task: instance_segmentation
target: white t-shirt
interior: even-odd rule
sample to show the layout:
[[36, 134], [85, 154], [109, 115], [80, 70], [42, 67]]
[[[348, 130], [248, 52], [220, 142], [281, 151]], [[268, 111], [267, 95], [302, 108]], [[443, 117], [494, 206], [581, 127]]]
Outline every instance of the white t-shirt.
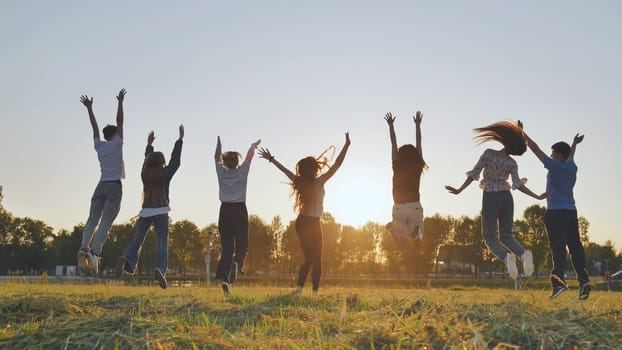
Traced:
[[116, 181], [125, 178], [125, 173], [122, 150], [123, 140], [121, 137], [117, 136], [115, 138], [109, 141], [103, 141], [98, 137], [94, 138], [94, 147], [97, 153], [101, 172], [100, 181]]
[[234, 203], [244, 203], [246, 200], [247, 182], [250, 166], [250, 161], [246, 160], [236, 169], [225, 168], [219, 161], [216, 161], [216, 170], [219, 186], [219, 197], [221, 202]]
[[138, 215], [141, 217], [150, 217], [158, 215], [165, 214], [169, 213], [171, 209], [167, 206], [168, 207], [148, 208], [142, 208]]

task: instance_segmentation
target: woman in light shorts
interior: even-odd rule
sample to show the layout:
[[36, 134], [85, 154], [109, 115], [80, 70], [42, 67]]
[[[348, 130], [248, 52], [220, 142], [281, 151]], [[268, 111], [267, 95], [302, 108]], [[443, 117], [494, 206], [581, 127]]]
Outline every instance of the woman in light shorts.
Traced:
[[420, 203], [420, 179], [423, 172], [427, 167], [422, 155], [421, 140], [421, 125], [423, 114], [418, 110], [413, 118], [416, 128], [416, 147], [409, 143], [398, 148], [396, 138], [394, 127], [395, 116], [394, 118], [391, 113], [386, 113], [385, 120], [389, 127], [392, 150], [393, 186], [392, 190], [394, 202], [392, 213], [393, 222], [386, 224], [395, 240], [410, 239], [419, 240], [423, 239], [424, 225], [423, 209]]

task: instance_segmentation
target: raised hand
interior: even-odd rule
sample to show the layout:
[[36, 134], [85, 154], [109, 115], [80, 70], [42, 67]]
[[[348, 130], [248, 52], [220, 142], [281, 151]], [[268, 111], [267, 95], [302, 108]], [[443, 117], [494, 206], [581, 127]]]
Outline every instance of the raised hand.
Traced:
[[385, 114], [385, 118], [384, 118], [388, 125], [391, 126], [393, 125], [396, 118], [392, 116], [391, 112]]
[[583, 141], [584, 137], [584, 135], [581, 135], [577, 133], [575, 137], [574, 138], [573, 142], [575, 145], [581, 143]]
[[421, 111], [417, 111], [415, 116], [413, 116], [414, 123], [418, 125], [421, 124], [423, 116], [423, 113]]
[[90, 98], [86, 95], [82, 95], [80, 98], [80, 102], [89, 109], [92, 108], [93, 101], [93, 97]]
[[155, 140], [155, 136], [154, 131], [151, 131], [148, 135], [148, 144], [151, 145], [154, 141]]
[[269, 161], [273, 159], [274, 158], [268, 149], [264, 148], [260, 148], [258, 151], [260, 158], [263, 158], [269, 160]]
[[256, 149], [259, 145], [261, 143], [261, 139], [259, 139], [254, 143], [253, 142], [252, 147]]
[[179, 127], [179, 140], [182, 140], [184, 137], [185, 132], [183, 124], [182, 123]]
[[122, 88], [119, 93], [116, 97], [119, 102], [119, 103], [123, 103], [125, 95], [126, 95], [126, 89]]
[[345, 137], [346, 138], [345, 145], [348, 146], [352, 143], [351, 142], [349, 132], [346, 132]]
[[455, 188], [451, 186], [445, 186], [445, 190], [446, 188], [449, 192], [450, 193], [457, 195], [461, 193], [461, 190]]
[[520, 129], [524, 129], [524, 126], [522, 121], [520, 119], [519, 121], [518, 119], [517, 124]]

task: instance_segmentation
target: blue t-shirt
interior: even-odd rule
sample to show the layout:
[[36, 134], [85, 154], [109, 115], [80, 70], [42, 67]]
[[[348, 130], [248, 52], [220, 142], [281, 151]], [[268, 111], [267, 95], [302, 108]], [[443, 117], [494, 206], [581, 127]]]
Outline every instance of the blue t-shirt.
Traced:
[[549, 157], [545, 156], [543, 160], [544, 166], [548, 170], [546, 190], [551, 194], [547, 198], [547, 208], [551, 210], [556, 209], [576, 210], [575, 202], [573, 194], [573, 189], [576, 182], [577, 167], [573, 160], [570, 160], [566, 162], [561, 162], [554, 160]]

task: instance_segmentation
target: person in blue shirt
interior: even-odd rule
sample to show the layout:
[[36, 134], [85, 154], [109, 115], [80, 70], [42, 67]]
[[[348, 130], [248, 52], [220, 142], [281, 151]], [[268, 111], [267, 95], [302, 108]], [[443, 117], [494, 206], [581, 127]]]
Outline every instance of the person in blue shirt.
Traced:
[[566, 246], [570, 254], [572, 263], [579, 283], [579, 299], [584, 300], [588, 298], [591, 288], [589, 277], [586, 268], [586, 262], [584, 248], [580, 239], [577, 211], [574, 198], [573, 191], [576, 182], [577, 166], [574, 161], [576, 146], [583, 141], [584, 135], [577, 134], [574, 138], [572, 146], [563, 141], [552, 144], [552, 152], [549, 158], [532, 139], [527, 136], [528, 146], [548, 170], [546, 191], [550, 194], [547, 198], [547, 209], [544, 219], [552, 253], [553, 269], [551, 274], [552, 292], [548, 299], [553, 299], [567, 290], [568, 286], [564, 279], [564, 272], [566, 265]]

